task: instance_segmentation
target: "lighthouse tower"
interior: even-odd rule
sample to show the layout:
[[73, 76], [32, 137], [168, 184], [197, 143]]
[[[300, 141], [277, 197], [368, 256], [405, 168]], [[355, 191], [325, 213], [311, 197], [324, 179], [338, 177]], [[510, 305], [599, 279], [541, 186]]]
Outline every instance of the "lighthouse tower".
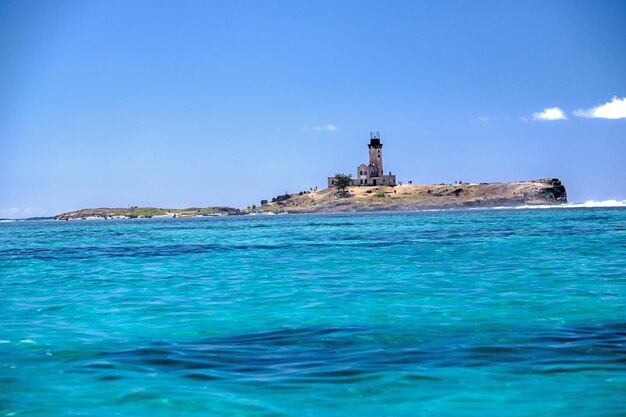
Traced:
[[380, 141], [380, 136], [379, 132], [370, 132], [370, 143], [368, 144], [369, 152], [369, 163], [370, 177], [379, 177], [384, 175], [383, 165], [382, 160], [382, 148], [383, 146]]

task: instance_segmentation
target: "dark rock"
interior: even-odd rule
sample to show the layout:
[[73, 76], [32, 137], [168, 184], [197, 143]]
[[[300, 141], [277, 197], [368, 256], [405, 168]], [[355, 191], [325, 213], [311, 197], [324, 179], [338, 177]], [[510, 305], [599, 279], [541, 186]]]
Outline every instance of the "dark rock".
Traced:
[[549, 199], [560, 202], [567, 202], [567, 193], [565, 188], [559, 179], [553, 178], [544, 181], [550, 185], [550, 186], [542, 190], [541, 195], [542, 195]]

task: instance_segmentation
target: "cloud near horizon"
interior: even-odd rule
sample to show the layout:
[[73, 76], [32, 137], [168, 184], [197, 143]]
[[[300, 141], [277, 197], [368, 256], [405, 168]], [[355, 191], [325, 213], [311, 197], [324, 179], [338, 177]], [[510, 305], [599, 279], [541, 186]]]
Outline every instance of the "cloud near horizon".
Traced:
[[547, 121], [560, 120], [567, 120], [567, 116], [560, 108], [556, 107], [549, 108], [545, 108], [542, 112], [537, 112], [533, 114], [533, 120]]
[[43, 216], [48, 214], [47, 210], [39, 208], [35, 208], [31, 207], [25, 208], [12, 207], [10, 208], [0, 208], [0, 219], [4, 218], [13, 219], [18, 219], [23, 218]]
[[588, 109], [579, 109], [574, 111], [573, 114], [578, 117], [589, 118], [618, 119], [626, 118], [626, 97], [620, 99], [614, 96], [610, 102]]

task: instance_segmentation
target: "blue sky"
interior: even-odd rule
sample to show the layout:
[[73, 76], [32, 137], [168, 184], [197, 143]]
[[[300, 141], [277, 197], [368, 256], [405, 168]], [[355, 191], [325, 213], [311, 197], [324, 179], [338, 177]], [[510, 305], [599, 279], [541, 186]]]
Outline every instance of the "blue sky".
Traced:
[[2, 1], [0, 11], [0, 217], [46, 216], [77, 208], [128, 205], [171, 207], [222, 205], [243, 207], [286, 191], [294, 192], [324, 185], [326, 177], [337, 172], [351, 172], [366, 159], [369, 131], [380, 131], [384, 147], [385, 169], [416, 183], [505, 181], [549, 177], [561, 177], [572, 201], [626, 199], [626, 57], [626, 2], [620, 1], [293, 1], [89, 1]]

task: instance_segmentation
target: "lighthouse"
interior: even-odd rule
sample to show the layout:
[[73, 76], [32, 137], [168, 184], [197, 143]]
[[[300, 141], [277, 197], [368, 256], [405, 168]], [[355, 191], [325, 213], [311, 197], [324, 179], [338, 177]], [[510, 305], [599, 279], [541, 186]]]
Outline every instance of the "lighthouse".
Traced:
[[[383, 145], [381, 141], [379, 132], [370, 132], [370, 141], [368, 145], [369, 151], [369, 164], [362, 164], [357, 167], [357, 174], [356, 178], [352, 178], [352, 186], [396, 186], [396, 176], [389, 172], [388, 175], [384, 175], [383, 164], [382, 149]], [[334, 187], [334, 177], [328, 177], [328, 188]]]

